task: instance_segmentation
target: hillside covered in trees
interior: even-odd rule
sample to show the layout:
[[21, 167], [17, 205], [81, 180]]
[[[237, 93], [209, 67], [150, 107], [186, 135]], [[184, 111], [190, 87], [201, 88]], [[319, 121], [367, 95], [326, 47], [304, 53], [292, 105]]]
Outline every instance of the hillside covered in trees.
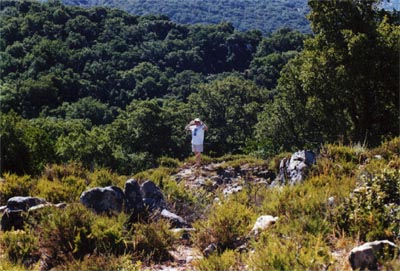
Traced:
[[130, 0], [126, 1], [72, 0], [63, 0], [63, 3], [70, 5], [83, 6], [105, 6], [117, 8], [124, 10], [136, 15], [159, 14], [168, 16], [172, 21], [185, 24], [217, 24], [223, 22], [231, 22], [235, 29], [242, 31], [246, 31], [255, 29], [260, 31], [264, 34], [269, 34], [283, 28], [289, 28], [297, 30], [303, 33], [310, 33], [310, 28], [309, 21], [305, 18], [309, 11], [306, 0], [282, 0], [278, 1], [264, 0], [172, 0]]
[[373, 146], [379, 144], [382, 139], [397, 135], [399, 130], [399, 85], [398, 74], [399, 28], [397, 15], [378, 9], [375, 3], [342, 2], [338, 3], [311, 1], [311, 22], [315, 34], [311, 37], [285, 28], [264, 38], [259, 31], [238, 32], [229, 22], [216, 25], [184, 25], [175, 23], [162, 16], [134, 16], [122, 11], [100, 7], [88, 9], [66, 6], [57, 1], [42, 3], [31, 1], [3, 1], [1, 7], [1, 123], [1, 170], [22, 173], [39, 172], [45, 164], [78, 161], [87, 166], [105, 166], [126, 174], [155, 165], [158, 158], [165, 156], [180, 158], [189, 156], [188, 137], [183, 130], [186, 123], [195, 116], [203, 118], [210, 127], [206, 149], [211, 156], [229, 153], [251, 153], [264, 157], [282, 151], [305, 147], [314, 148], [325, 142], [361, 142]]

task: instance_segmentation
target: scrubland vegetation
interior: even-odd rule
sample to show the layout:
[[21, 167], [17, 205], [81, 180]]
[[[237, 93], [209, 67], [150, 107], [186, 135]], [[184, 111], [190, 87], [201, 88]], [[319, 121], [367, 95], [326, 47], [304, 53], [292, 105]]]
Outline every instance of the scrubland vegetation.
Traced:
[[[400, 138], [396, 138], [372, 150], [359, 145], [347, 145], [329, 144], [322, 146], [316, 163], [311, 169], [305, 182], [299, 185], [270, 187], [246, 181], [244, 191], [225, 197], [220, 191], [210, 192], [203, 190], [192, 191], [184, 188], [183, 183], [178, 183], [170, 176], [180, 168], [174, 166], [156, 168], [131, 176], [120, 176], [109, 170], [97, 169], [90, 171], [77, 164], [47, 166], [40, 176], [18, 176], [14, 174], [6, 174], [0, 185], [1, 205], [5, 204], [8, 197], [19, 195], [43, 197], [54, 203], [65, 202], [69, 204], [65, 209], [49, 208], [30, 215], [24, 230], [1, 232], [2, 262], [0, 269], [38, 269], [40, 257], [47, 257], [46, 266], [58, 270], [91, 270], [96, 269], [119, 270], [137, 270], [153, 264], [170, 260], [169, 251], [180, 244], [180, 239], [169, 230], [169, 222], [162, 220], [151, 220], [129, 224], [127, 214], [122, 213], [109, 216], [95, 214], [78, 203], [79, 194], [86, 189], [98, 185], [115, 185], [121, 187], [128, 177], [133, 177], [141, 181], [151, 180], [163, 187], [163, 192], [168, 203], [178, 213], [183, 215], [193, 213], [193, 225], [196, 230], [191, 236], [190, 245], [202, 251], [211, 243], [219, 243], [218, 250], [206, 258], [193, 261], [193, 268], [200, 270], [238, 270], [244, 267], [250, 270], [322, 270], [350, 270], [347, 258], [350, 249], [362, 242], [383, 239], [387, 239], [399, 244], [400, 232], [399, 222], [400, 216], [399, 204], [400, 194]], [[249, 238], [249, 233], [257, 217], [264, 214], [278, 216], [277, 224], [253, 238]], [[239, 165], [253, 161], [254, 165], [269, 163], [271, 170], [276, 170], [272, 156], [267, 162], [244, 156], [227, 156], [219, 159], [207, 158], [209, 162], [227, 161], [220, 166]], [[400, 264], [399, 260], [385, 263], [386, 270], [395, 270]], [[237, 251], [237, 244], [248, 240], [247, 251]]]

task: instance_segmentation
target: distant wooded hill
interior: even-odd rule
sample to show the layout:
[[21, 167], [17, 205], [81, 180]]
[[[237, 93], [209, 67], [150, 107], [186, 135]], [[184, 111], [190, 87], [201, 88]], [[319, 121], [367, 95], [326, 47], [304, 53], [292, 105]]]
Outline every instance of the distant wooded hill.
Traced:
[[161, 14], [166, 15], [172, 20], [179, 23], [190, 24], [200, 23], [207, 24], [216, 24], [222, 21], [227, 22], [231, 22], [235, 28], [240, 31], [244, 31], [257, 29], [266, 34], [273, 32], [284, 27], [294, 29], [304, 33], [310, 33], [309, 21], [305, 18], [310, 9], [307, 4], [307, 0], [129, 0], [125, 1], [115, 0], [62, 0], [62, 2], [69, 5], [90, 6], [108, 6], [123, 9], [130, 13], [138, 15], [155, 14]]

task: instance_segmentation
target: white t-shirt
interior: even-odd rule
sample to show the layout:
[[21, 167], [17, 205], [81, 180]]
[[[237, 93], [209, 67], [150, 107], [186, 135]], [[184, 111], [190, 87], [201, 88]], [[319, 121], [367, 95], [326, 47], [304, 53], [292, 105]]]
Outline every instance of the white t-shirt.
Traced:
[[188, 127], [191, 131], [192, 135], [192, 139], [191, 143], [194, 145], [202, 145], [204, 141], [204, 125], [198, 125], [200, 126], [192, 125]]

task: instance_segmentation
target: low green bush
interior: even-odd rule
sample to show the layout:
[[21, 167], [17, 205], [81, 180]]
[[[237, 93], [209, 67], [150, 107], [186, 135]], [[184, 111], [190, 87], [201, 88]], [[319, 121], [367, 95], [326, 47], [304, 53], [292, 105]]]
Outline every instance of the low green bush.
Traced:
[[100, 255], [91, 255], [86, 257], [81, 261], [77, 261], [67, 262], [64, 264], [57, 267], [57, 270], [61, 271], [82, 270], [96, 270], [119, 271], [138, 271], [143, 270], [141, 261], [134, 262], [129, 255], [118, 256], [106, 254], [102, 254]]
[[193, 227], [197, 229], [195, 236], [195, 244], [202, 250], [212, 243], [216, 243], [221, 250], [236, 248], [237, 244], [243, 242], [251, 229], [256, 218], [256, 215], [251, 208], [232, 198], [219, 203], [214, 204], [208, 211], [204, 220], [200, 219], [195, 222]]
[[197, 270], [202, 271], [215, 271], [238, 270], [242, 270], [244, 266], [241, 266], [240, 254], [232, 250], [227, 249], [221, 254], [213, 254], [208, 257], [197, 260], [193, 263]]
[[398, 223], [400, 220], [400, 211], [398, 207], [400, 204], [400, 169], [387, 167], [378, 172], [371, 174], [364, 172], [360, 179], [361, 184], [336, 210], [337, 223], [340, 228], [353, 236], [357, 236], [364, 241], [372, 241], [378, 239], [394, 239], [400, 237], [400, 227]]
[[156, 262], [160, 262], [168, 260], [171, 260], [171, 256], [168, 251], [171, 249], [176, 240], [173, 234], [170, 230], [170, 224], [163, 220], [157, 220], [159, 221], [154, 221], [148, 224], [144, 224], [138, 223], [132, 225], [131, 234], [132, 232], [132, 239], [130, 243], [132, 246], [133, 253], [136, 259], [146, 263]]
[[49, 180], [53, 180], [57, 179], [60, 180], [71, 175], [80, 178], [85, 179], [88, 173], [87, 169], [86, 169], [79, 163], [70, 163], [68, 164], [59, 165], [55, 164], [47, 165], [44, 169], [42, 174], [42, 178], [43, 177]]
[[94, 172], [89, 173], [87, 177], [88, 177], [89, 187], [104, 187], [113, 185], [121, 187], [124, 187], [125, 183], [127, 179], [125, 176], [121, 176], [115, 173], [108, 169], [103, 168], [99, 168], [92, 171]]
[[164, 157], [160, 157], [157, 161], [158, 165], [162, 167], [173, 168], [173, 169], [178, 168], [182, 166], [182, 163], [177, 159], [172, 158], [163, 156]]
[[320, 235], [312, 235], [305, 231], [298, 231], [288, 228], [290, 227], [278, 228], [271, 230], [266, 234], [262, 234], [260, 240], [253, 244], [254, 252], [248, 254], [244, 261], [250, 270], [323, 270], [334, 261], [332, 260], [330, 255], [329, 248]]
[[1, 182], [0, 180], [0, 206], [6, 204], [8, 199], [15, 196], [31, 196], [31, 193], [36, 184], [36, 180], [32, 179], [31, 177], [27, 175], [19, 176], [15, 174], [5, 173]]
[[5, 253], [8, 259], [13, 263], [19, 263], [27, 267], [38, 260], [38, 256], [39, 238], [32, 232], [28, 230], [23, 230], [11, 231], [3, 232], [0, 239], [0, 246]]
[[59, 179], [55, 179], [51, 181], [42, 177], [38, 181], [37, 186], [35, 190], [35, 194], [45, 199], [50, 202], [54, 203], [67, 202], [77, 202], [82, 192], [86, 190], [86, 180], [72, 175], [70, 175]]

